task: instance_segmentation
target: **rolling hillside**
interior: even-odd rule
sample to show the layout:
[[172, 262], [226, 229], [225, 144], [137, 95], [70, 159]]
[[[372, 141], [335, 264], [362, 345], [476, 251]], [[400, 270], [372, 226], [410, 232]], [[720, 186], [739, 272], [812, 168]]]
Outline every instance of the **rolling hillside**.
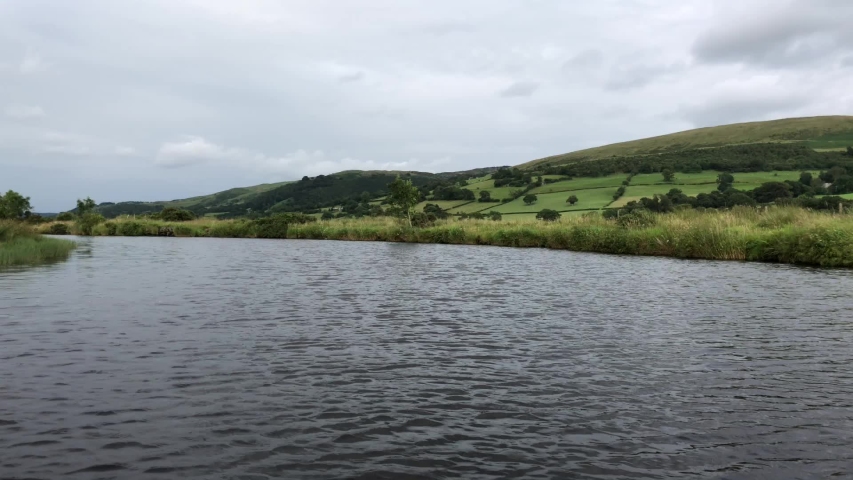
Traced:
[[521, 164], [518, 168], [533, 168], [548, 163], [556, 165], [607, 158], [615, 156], [627, 156], [650, 155], [697, 149], [758, 143], [799, 143], [820, 150], [843, 150], [849, 145], [853, 145], [853, 116], [822, 116], [743, 123], [695, 129], [666, 135], [618, 143], [538, 159]]
[[[437, 173], [382, 171], [346, 171], [294, 181], [236, 188], [204, 196], [161, 202], [127, 202], [99, 205], [98, 210], [108, 218], [120, 215], [152, 213], [170, 207], [187, 209], [199, 216], [233, 217], [281, 212], [318, 212], [331, 209], [352, 212], [359, 205], [379, 206], [390, 182], [399, 175], [407, 177], [420, 188], [425, 199], [420, 208], [431, 202], [451, 214], [494, 213], [528, 215], [545, 208], [566, 212], [579, 212], [623, 205], [628, 201], [678, 188], [690, 196], [716, 190], [715, 176], [721, 172], [733, 172], [742, 190], [751, 190], [763, 182], [794, 179], [803, 170], [815, 172], [837, 166], [849, 166], [853, 173], [853, 158], [847, 154], [847, 147], [853, 145], [853, 116], [826, 116], [745, 123], [703, 128], [572, 152], [531, 161], [517, 166], [511, 182], [493, 177], [498, 167], [481, 168], [460, 172]], [[451, 188], [470, 190], [475, 196], [439, 196], [434, 188]], [[540, 196], [540, 200], [530, 205], [524, 204], [518, 193], [522, 191]], [[659, 173], [667, 169], [677, 173], [675, 182], [664, 182]], [[489, 192], [493, 203], [476, 201], [483, 192]], [[567, 204], [569, 194], [579, 197], [575, 204]], [[620, 195], [615, 194], [621, 185], [628, 190]], [[533, 179], [541, 176], [544, 182], [534, 185]]]

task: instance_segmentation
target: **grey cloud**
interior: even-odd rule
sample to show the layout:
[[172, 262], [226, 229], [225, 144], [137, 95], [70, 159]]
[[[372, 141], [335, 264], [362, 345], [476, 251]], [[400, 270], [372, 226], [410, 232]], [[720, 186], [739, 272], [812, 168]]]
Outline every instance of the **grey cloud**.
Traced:
[[527, 81], [519, 81], [513, 83], [499, 92], [500, 97], [526, 97], [531, 95], [539, 89], [539, 85], [537, 82]]
[[41, 58], [36, 52], [29, 50], [19, 65], [19, 70], [21, 74], [28, 75], [36, 73], [45, 69], [46, 65]]
[[[212, 0], [138, 0], [114, 9], [114, 0], [43, 1], [1, 0], [0, 27], [0, 171], [0, 187], [20, 190], [46, 211], [68, 208], [81, 193], [101, 201], [174, 199], [247, 185], [357, 168], [456, 169], [512, 164], [580, 148], [684, 129], [692, 125], [798, 112], [853, 111], [844, 40], [851, 37], [837, 26], [851, 13], [849, 0], [801, 0], [780, 6], [776, 0], [714, 0], [595, 2], [544, 0], [513, 2], [435, 0], [342, 2], [331, 0], [297, 2]], [[816, 57], [819, 66], [794, 64], [780, 72], [766, 54], [779, 28], [792, 49], [782, 51], [781, 58], [825, 42], [827, 54]], [[772, 101], [803, 89], [809, 93], [803, 104]], [[749, 35], [750, 25], [783, 25], [769, 33]], [[784, 18], [794, 5], [793, 19], [807, 9], [804, 28]], [[11, 106], [40, 107], [43, 115], [36, 110], [5, 111]], [[828, 22], [817, 31], [811, 18]], [[184, 168], [179, 176], [166, 168]]]
[[720, 17], [717, 23], [700, 34], [693, 44], [691, 52], [697, 61], [705, 63], [745, 63], [779, 68], [809, 63], [821, 63], [823, 59], [840, 53], [853, 51], [853, 35], [848, 21], [853, 15], [853, 3], [828, 0], [799, 0], [791, 2], [775, 2], [766, 6], [766, 10], [753, 12], [737, 18]]
[[851, 55], [844, 57], [841, 61], [841, 65], [845, 67], [853, 67], [853, 55]]
[[793, 112], [797, 109], [808, 104], [809, 97], [794, 95], [768, 97], [720, 99], [699, 104], [681, 107], [676, 115], [686, 120], [696, 127], [705, 127], [750, 121], [757, 121], [769, 119], [786, 112]]
[[603, 53], [597, 49], [587, 49], [575, 55], [565, 62], [563, 66], [565, 69], [584, 68], [596, 67], [601, 65], [603, 63], [604, 57]]
[[432, 35], [441, 36], [459, 33], [471, 33], [475, 31], [475, 26], [469, 23], [451, 21], [447, 21], [445, 22], [438, 22], [427, 25], [421, 28], [425, 32]]
[[338, 78], [339, 81], [343, 83], [355, 82], [360, 80], [364, 77], [364, 73], [360, 71], [349, 73], [341, 75]]
[[639, 88], [646, 86], [665, 76], [675, 74], [686, 69], [684, 64], [653, 64], [649, 65], [638, 65], [614, 68], [610, 73], [608, 78], [604, 85], [607, 90], [627, 90]]
[[41, 106], [17, 105], [10, 105], [4, 111], [6, 116], [15, 119], [31, 119], [40, 118], [45, 116], [45, 113]]

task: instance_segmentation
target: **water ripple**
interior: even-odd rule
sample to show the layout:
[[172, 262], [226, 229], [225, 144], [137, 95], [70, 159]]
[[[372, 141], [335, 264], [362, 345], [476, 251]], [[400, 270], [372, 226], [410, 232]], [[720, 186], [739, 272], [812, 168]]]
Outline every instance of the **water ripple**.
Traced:
[[0, 478], [184, 478], [263, 479], [274, 477], [322, 479], [545, 478], [850, 478], [853, 470], [853, 339], [853, 273], [782, 266], [591, 255], [557, 251], [435, 245], [206, 239], [81, 238], [82, 247], [68, 263], [0, 272]]

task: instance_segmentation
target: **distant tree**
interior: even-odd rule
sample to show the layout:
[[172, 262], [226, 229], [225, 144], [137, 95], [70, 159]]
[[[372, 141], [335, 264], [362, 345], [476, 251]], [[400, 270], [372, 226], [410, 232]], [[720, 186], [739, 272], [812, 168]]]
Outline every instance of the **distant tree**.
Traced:
[[407, 219], [409, 226], [412, 227], [412, 217], [414, 213], [414, 208], [420, 199], [420, 193], [417, 188], [413, 186], [411, 180], [403, 180], [399, 176], [388, 185], [389, 192], [388, 199], [394, 210], [397, 214]]
[[742, 192], [738, 191], [732, 191], [734, 192], [726, 196], [726, 202], [727, 206], [731, 207], [740, 205], [747, 206], [753, 206], [757, 203], [753, 198]]
[[482, 202], [490, 202], [491, 200], [491, 196], [489, 191], [485, 190], [479, 192], [479, 201]]
[[701, 165], [697, 162], [688, 162], [682, 167], [682, 171], [685, 173], [701, 173], [702, 169]]
[[23, 219], [30, 216], [32, 207], [31, 206], [29, 197], [25, 197], [17, 192], [10, 190], [5, 194], [0, 196], [0, 219]]
[[574, 205], [578, 202], [578, 197], [575, 195], [570, 195], [566, 201], [566, 202], [573, 206]]
[[423, 213], [433, 217], [433, 221], [436, 219], [442, 219], [447, 218], [448, 214], [437, 204], [426, 204], [423, 209]]
[[158, 215], [161, 220], [168, 221], [173, 221], [180, 222], [193, 220], [196, 216], [190, 211], [173, 207], [167, 207], [162, 210]]
[[791, 187], [785, 183], [781, 182], [767, 182], [752, 191], [753, 197], [757, 203], [768, 203], [776, 201], [777, 199], [788, 198], [792, 197]]
[[831, 183], [834, 181], [834, 177], [832, 173], [829, 171], [821, 171], [819, 174], [819, 178], [825, 183]]
[[833, 167], [828, 171], [832, 174], [833, 181], [834, 182], [841, 177], [847, 175], [847, 171], [844, 167], [837, 166]]
[[537, 176], [537, 182], [536, 182], [538, 186], [543, 186], [544, 184], [543, 176], [542, 175], [538, 175], [540, 176]]
[[716, 182], [719, 184], [726, 183], [730, 184], [734, 183], [734, 176], [729, 173], [721, 173], [719, 174], [718, 174]]
[[369, 203], [370, 201], [373, 197], [369, 192], [365, 191], [360, 195], [359, 199], [361, 203]]
[[501, 221], [502, 219], [502, 214], [499, 212], [495, 211], [491, 211], [488, 215], [489, 215], [490, 219], [494, 221]]
[[536, 214], [536, 219], [546, 221], [554, 221], [558, 220], [561, 216], [561, 214], [554, 210], [550, 209], [544, 209]]
[[328, 211], [325, 211], [321, 216], [321, 220], [325, 221], [333, 219], [335, 216], [332, 212]]
[[81, 235], [89, 236], [92, 235], [94, 228], [105, 220], [103, 216], [92, 211], [88, 211], [82, 215], [79, 215], [76, 221], [77, 227]]
[[531, 205], [537, 202], [538, 198], [536, 195], [532, 194], [528, 194], [524, 196], [523, 201], [526, 205]]
[[836, 178], [829, 190], [829, 193], [837, 195], [840, 195], [849, 193], [853, 193], [853, 176], [847, 175], [843, 175]]
[[717, 180], [718, 185], [717, 190], [723, 192], [731, 187], [734, 182], [734, 178], [731, 174], [727, 173], [722, 173], [718, 175]]
[[671, 212], [673, 209], [673, 204], [669, 197], [665, 195], [656, 194], [651, 198], [644, 197], [639, 200], [642, 207], [650, 211], [662, 213]]
[[78, 217], [82, 217], [85, 214], [93, 211], [96, 206], [96, 202], [89, 197], [85, 199], [78, 199], [77, 202], [76, 213]]
[[800, 173], [799, 180], [800, 183], [806, 186], [811, 186], [813, 179], [813, 175], [809, 172], [805, 171]]
[[671, 182], [674, 180], [675, 176], [673, 171], [669, 169], [665, 169], [661, 171], [663, 178], [664, 182]]
[[70, 212], [65, 212], [58, 214], [55, 218], [55, 220], [60, 221], [70, 221], [74, 219], [74, 215]]
[[849, 156], [853, 156], [853, 146], [847, 146], [846, 150], [846, 154]]

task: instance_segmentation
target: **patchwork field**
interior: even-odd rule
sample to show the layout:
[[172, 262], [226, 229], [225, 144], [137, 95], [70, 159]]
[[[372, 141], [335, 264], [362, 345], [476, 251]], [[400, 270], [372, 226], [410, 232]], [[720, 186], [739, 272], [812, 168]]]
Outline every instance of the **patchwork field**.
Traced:
[[537, 194], [545, 194], [557, 192], [581, 190], [609, 187], [619, 187], [628, 176], [623, 174], [617, 174], [604, 177], [584, 178], [576, 178], [546, 185], [533, 189], [530, 193]]
[[418, 203], [416, 206], [416, 211], [423, 211], [424, 207], [428, 204], [434, 204], [438, 205], [441, 209], [446, 210], [466, 204], [472, 201], [468, 200], [428, 200]]
[[456, 207], [448, 210], [448, 213], [452, 214], [473, 213], [478, 212], [489, 209], [500, 204], [498, 203], [489, 203], [473, 202], [467, 204]]
[[[633, 201], [638, 201], [644, 197], [650, 198], [657, 194], [666, 194], [672, 189], [679, 189], [686, 195], [691, 196], [695, 196], [701, 193], [709, 193], [717, 189], [717, 184], [684, 185], [666, 184], [658, 185], [634, 185], [627, 187], [625, 194], [618, 200], [609, 206], [612, 207], [622, 207]], [[735, 183], [734, 188], [745, 191], [752, 190], [760, 186], [760, 183]]]
[[[521, 197], [508, 203], [496, 206], [484, 212], [495, 211], [502, 213], [535, 213], [545, 209], [551, 209], [559, 211], [582, 210], [597, 209], [607, 206], [611, 201], [617, 187], [601, 188], [542, 194], [537, 195], [538, 201], [530, 205], [526, 205]], [[578, 202], [573, 206], [569, 205], [566, 201], [570, 195], [578, 196]]]

